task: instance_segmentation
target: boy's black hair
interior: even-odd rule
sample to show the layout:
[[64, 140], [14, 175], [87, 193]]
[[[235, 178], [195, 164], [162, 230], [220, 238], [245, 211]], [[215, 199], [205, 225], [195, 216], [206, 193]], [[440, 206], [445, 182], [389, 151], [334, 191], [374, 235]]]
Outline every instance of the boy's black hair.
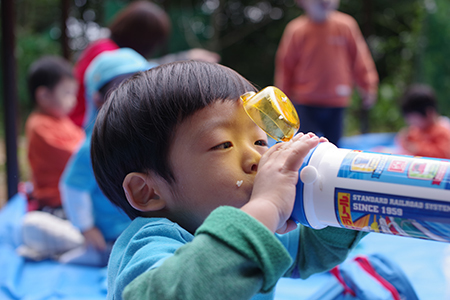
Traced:
[[427, 85], [423, 84], [414, 84], [408, 87], [403, 96], [400, 104], [403, 115], [411, 113], [418, 113], [425, 117], [429, 108], [431, 108], [437, 111], [437, 100], [433, 88]]
[[233, 70], [218, 64], [195, 61], [186, 61], [162, 65], [144, 72], [140, 72], [119, 85], [110, 95], [100, 110], [93, 130], [91, 146], [91, 157], [94, 173], [99, 186], [106, 196], [116, 205], [123, 209], [132, 220], [143, 214], [134, 208], [127, 202], [122, 186], [123, 181], [126, 175], [132, 172], [147, 173], [151, 172], [160, 176], [170, 183], [174, 182], [173, 170], [171, 168], [168, 155], [177, 126], [184, 120], [196, 112], [217, 101], [237, 101], [242, 94], [249, 91], [256, 91], [255, 87], [243, 77]]
[[34, 62], [33, 62], [28, 71], [28, 88], [31, 100], [34, 105], [36, 102], [35, 93], [37, 88], [41, 86], [46, 87], [51, 90], [64, 78], [74, 78], [74, 75], [72, 66], [68, 61], [61, 57], [57, 56], [44, 56]]

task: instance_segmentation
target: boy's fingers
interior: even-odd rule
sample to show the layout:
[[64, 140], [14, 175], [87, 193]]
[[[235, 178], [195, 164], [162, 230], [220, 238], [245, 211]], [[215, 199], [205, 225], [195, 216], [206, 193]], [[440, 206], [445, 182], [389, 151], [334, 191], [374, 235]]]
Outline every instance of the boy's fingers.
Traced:
[[306, 134], [300, 132], [292, 138], [289, 142], [279, 143], [271, 147], [263, 156], [262, 160], [265, 160], [271, 157], [271, 159], [279, 159], [283, 160], [284, 167], [288, 170], [298, 170], [302, 163], [304, 157], [308, 153], [310, 149], [314, 148], [318, 144], [320, 140], [315, 134], [310, 132]]
[[296, 134], [292, 139], [293, 141], [297, 140], [303, 136], [304, 136], [304, 133], [300, 132]]
[[289, 150], [289, 155], [286, 160], [285, 164], [285, 168], [290, 171], [298, 171], [302, 164], [304, 158], [308, 153], [311, 149], [317, 146], [319, 142], [319, 138], [313, 134], [312, 136], [308, 134], [293, 142]]
[[266, 153], [264, 155], [266, 158], [271, 156], [275, 153], [278, 152], [277, 155], [281, 153], [283, 149], [285, 149], [290, 146], [291, 143], [297, 140], [303, 136], [305, 135], [303, 133], [299, 133], [293, 137], [289, 142], [279, 142], [274, 145], [275, 146], [270, 147]]
[[[323, 137], [319, 137], [319, 142], [329, 142], [329, 140], [325, 137], [321, 136]], [[312, 137], [316, 135], [315, 134], [311, 132], [309, 132], [308, 135]]]

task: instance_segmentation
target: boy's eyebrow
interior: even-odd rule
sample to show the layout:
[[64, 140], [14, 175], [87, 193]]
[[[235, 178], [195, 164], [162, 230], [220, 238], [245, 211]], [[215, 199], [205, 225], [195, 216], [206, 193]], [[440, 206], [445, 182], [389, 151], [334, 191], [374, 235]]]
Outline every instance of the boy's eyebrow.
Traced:
[[211, 132], [212, 129], [230, 127], [232, 123], [229, 119], [225, 118], [222, 118], [218, 119], [210, 120], [206, 122], [205, 122], [197, 132], [198, 136], [201, 136], [206, 135]]

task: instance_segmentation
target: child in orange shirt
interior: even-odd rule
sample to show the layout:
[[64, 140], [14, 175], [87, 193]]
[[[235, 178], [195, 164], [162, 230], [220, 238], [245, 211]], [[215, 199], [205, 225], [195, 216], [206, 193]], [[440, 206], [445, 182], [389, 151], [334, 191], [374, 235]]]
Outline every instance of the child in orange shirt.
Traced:
[[304, 9], [305, 14], [291, 21], [287, 26], [284, 32], [276, 55], [275, 70], [275, 85], [283, 91], [293, 102], [299, 115], [301, 123], [300, 128], [302, 132], [313, 132], [324, 135], [330, 142], [337, 144], [342, 134], [345, 108], [349, 105], [354, 85], [358, 87], [365, 109], [369, 108], [376, 102], [378, 83], [378, 75], [368, 47], [355, 20], [350, 16], [336, 10], [340, 0], [297, 0], [298, 5]]
[[448, 119], [439, 115], [437, 107], [437, 101], [434, 91], [430, 86], [421, 84], [416, 84], [409, 87], [406, 91], [401, 100], [401, 109], [408, 127], [402, 129], [397, 136], [397, 140], [404, 154], [419, 156], [433, 157], [450, 159], [450, 128], [448, 125]]
[[76, 96], [78, 85], [74, 77], [72, 67], [69, 62], [58, 56], [44, 56], [31, 65], [28, 76], [28, 86], [34, 109], [26, 121], [25, 130], [27, 141], [28, 158], [31, 170], [33, 189], [29, 198], [29, 212], [23, 217], [21, 230], [22, 244], [16, 250], [20, 255], [36, 260], [51, 258], [57, 259], [61, 254], [83, 245], [84, 239], [81, 233], [66, 220], [60, 197], [59, 180], [67, 162], [72, 154], [78, 147], [85, 137], [84, 131], [73, 123], [68, 117], [76, 102]]
[[78, 86], [73, 74], [72, 67], [69, 62], [60, 57], [50, 56], [45, 56], [33, 63], [29, 69], [28, 80], [28, 86], [31, 99], [35, 107], [26, 122], [25, 131], [28, 144], [27, 149], [32, 176], [33, 189], [31, 199], [36, 209], [58, 214], [56, 210], [62, 212], [60, 194], [58, 186], [60, 177], [69, 158], [85, 137], [84, 131], [73, 123], [67, 116], [75, 105]]

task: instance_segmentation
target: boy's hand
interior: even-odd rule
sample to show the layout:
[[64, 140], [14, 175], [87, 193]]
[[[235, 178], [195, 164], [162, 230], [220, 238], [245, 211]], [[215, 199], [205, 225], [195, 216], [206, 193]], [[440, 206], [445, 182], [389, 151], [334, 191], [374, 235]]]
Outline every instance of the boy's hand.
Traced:
[[284, 233], [288, 232], [296, 228], [295, 222], [289, 219], [294, 205], [296, 190], [296, 186], [299, 176], [298, 172], [303, 162], [304, 158], [312, 148], [316, 147], [318, 143], [328, 141], [324, 138], [320, 139], [312, 133], [304, 134], [299, 132], [291, 141], [277, 144], [270, 148], [261, 158], [258, 168], [258, 172], [255, 178], [252, 194], [249, 202], [241, 208], [244, 211], [257, 219], [261, 222], [273, 232]]

